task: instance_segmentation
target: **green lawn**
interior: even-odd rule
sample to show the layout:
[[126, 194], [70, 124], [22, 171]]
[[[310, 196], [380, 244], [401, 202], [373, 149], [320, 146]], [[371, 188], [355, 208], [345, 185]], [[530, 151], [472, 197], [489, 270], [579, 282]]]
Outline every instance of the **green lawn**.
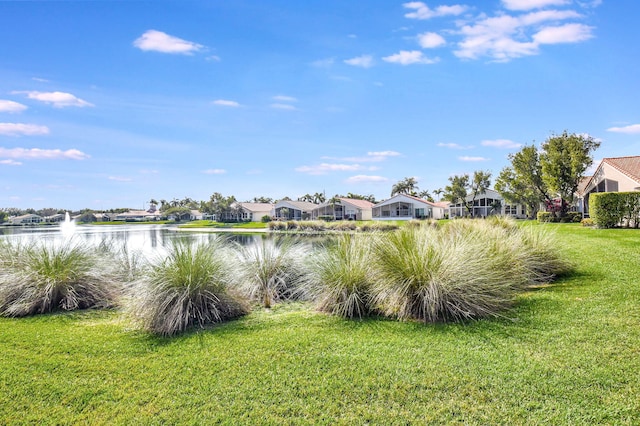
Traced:
[[238, 424], [570, 424], [638, 424], [640, 409], [640, 230], [598, 230], [571, 224], [545, 224], [557, 230], [558, 238], [576, 265], [576, 273], [550, 286], [525, 294], [508, 318], [447, 325], [427, 325], [381, 320], [347, 321], [314, 312], [304, 305], [282, 305], [269, 312], [260, 309], [240, 320], [174, 338], [156, 338], [134, 330], [118, 312], [65, 313], [18, 319], [0, 318], [0, 424], [137, 424], [141, 423]]
[[266, 223], [258, 222], [252, 222], [230, 223], [224, 223], [207, 220], [197, 220], [179, 225], [180, 228], [204, 228], [208, 227], [221, 228], [229, 228], [252, 229], [260, 229], [267, 228], [268, 225]]

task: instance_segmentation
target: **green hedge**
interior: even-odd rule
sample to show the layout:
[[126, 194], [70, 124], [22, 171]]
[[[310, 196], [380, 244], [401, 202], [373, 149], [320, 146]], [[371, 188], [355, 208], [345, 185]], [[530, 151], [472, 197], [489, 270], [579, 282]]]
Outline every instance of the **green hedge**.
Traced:
[[550, 222], [554, 221], [553, 220], [552, 214], [549, 212], [543, 211], [539, 211], [537, 214], [537, 221], [541, 223]]
[[618, 226], [634, 227], [637, 228], [640, 226], [640, 192], [620, 192], [616, 193], [595, 193], [590, 195], [590, 216], [598, 227], [603, 228], [610, 228]]

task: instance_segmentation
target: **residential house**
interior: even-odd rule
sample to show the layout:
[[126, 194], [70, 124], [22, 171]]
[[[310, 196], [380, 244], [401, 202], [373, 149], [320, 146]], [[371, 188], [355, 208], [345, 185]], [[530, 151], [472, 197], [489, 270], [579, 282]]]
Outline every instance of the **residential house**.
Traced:
[[449, 206], [449, 218], [470, 216], [477, 217], [486, 217], [492, 215], [501, 215], [510, 216], [518, 218], [526, 218], [526, 210], [525, 206], [518, 204], [506, 204], [502, 196], [496, 191], [488, 188], [484, 193], [478, 194], [474, 200], [472, 196], [467, 196], [466, 203], [472, 203], [470, 212], [463, 202], [453, 203]]
[[231, 205], [232, 211], [227, 214], [227, 219], [229, 219], [240, 222], [260, 222], [265, 215], [270, 217], [273, 215], [274, 205], [269, 203], [238, 202], [236, 202]]
[[317, 205], [309, 202], [299, 201], [282, 200], [275, 203], [273, 216], [277, 219], [286, 220], [305, 220], [310, 218], [313, 210]]
[[27, 215], [23, 215], [10, 218], [9, 221], [12, 224], [35, 224], [43, 222], [43, 218], [40, 216], [36, 214], [25, 214]]
[[606, 192], [627, 192], [640, 191], [640, 156], [628, 156], [622, 157], [604, 158], [598, 166], [594, 174], [583, 179], [580, 183], [577, 193], [577, 210], [582, 213], [587, 218], [589, 214], [589, 197], [591, 193]]
[[330, 216], [335, 220], [372, 220], [372, 208], [374, 204], [366, 200], [354, 199], [338, 197], [332, 200], [327, 201], [318, 205], [311, 211], [311, 219], [317, 219], [324, 216]]
[[120, 221], [127, 221], [131, 222], [140, 221], [155, 221], [160, 220], [161, 215], [159, 211], [135, 210], [129, 210], [128, 212], [118, 213], [113, 220]]
[[44, 217], [44, 221], [50, 223], [57, 223], [64, 222], [65, 220], [65, 214], [55, 214], [53, 215]]
[[443, 204], [436, 204], [420, 198], [404, 194], [398, 194], [390, 198], [377, 204], [372, 207], [372, 216], [373, 220], [399, 220], [422, 219], [441, 219], [445, 217], [445, 208]]

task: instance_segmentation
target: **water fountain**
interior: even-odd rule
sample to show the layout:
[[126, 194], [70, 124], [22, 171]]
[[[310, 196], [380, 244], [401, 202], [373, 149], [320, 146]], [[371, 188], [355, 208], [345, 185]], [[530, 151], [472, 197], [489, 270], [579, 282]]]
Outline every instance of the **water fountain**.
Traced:
[[65, 217], [64, 222], [61, 223], [60, 228], [61, 231], [63, 235], [68, 236], [72, 235], [75, 231], [75, 223], [70, 217], [69, 212], [65, 212]]

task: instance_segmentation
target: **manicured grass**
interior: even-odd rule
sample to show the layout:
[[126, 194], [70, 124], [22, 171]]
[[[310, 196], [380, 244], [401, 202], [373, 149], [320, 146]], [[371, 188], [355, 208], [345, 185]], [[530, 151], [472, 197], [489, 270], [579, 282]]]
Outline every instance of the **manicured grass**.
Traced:
[[111, 226], [124, 225], [150, 225], [171, 224], [175, 224], [175, 221], [163, 220], [157, 221], [113, 221], [99, 222], [95, 222], [84, 224], [79, 225], [107, 225]]
[[52, 314], [16, 319], [0, 317], [0, 424], [29, 423], [45, 424], [78, 423], [100, 424], [177, 423], [202, 424], [525, 424], [636, 424], [640, 414], [640, 232], [636, 230], [597, 230], [570, 224], [529, 225], [551, 227], [575, 264], [577, 272], [550, 285], [524, 294], [506, 318], [445, 325], [373, 319], [354, 322], [310, 311], [306, 304], [278, 305], [270, 311], [257, 309], [242, 319], [172, 338], [159, 338], [132, 329], [130, 323], [117, 311], [104, 311]]
[[229, 228], [252, 229], [262, 229], [267, 227], [267, 223], [257, 222], [228, 223], [224, 223], [207, 220], [198, 220], [179, 225], [180, 228], [204, 228], [208, 227], [223, 228]]

